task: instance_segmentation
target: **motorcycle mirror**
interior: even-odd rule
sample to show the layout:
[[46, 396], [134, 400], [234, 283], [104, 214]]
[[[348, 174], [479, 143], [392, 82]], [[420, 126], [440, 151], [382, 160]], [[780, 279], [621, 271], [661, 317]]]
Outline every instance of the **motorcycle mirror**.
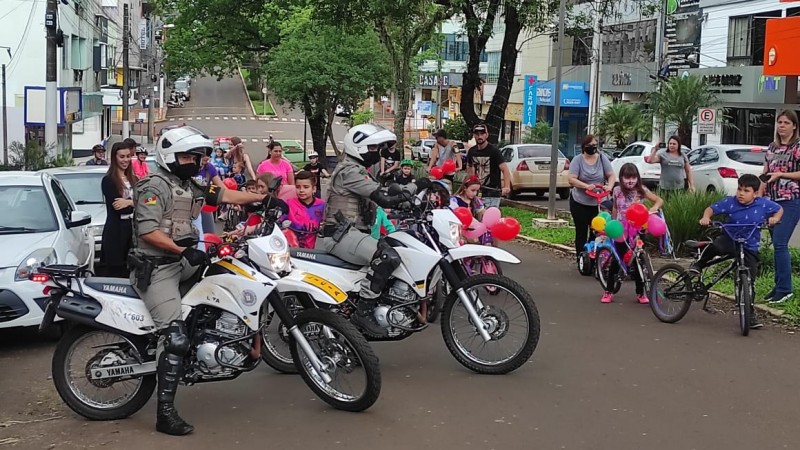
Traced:
[[277, 176], [272, 179], [272, 180], [268, 186], [269, 192], [271, 193], [273, 192], [279, 188], [282, 182], [283, 178], [282, 176]]
[[393, 183], [388, 186], [387, 193], [392, 196], [395, 196], [400, 194], [404, 191], [403, 190], [401, 185], [397, 183]]

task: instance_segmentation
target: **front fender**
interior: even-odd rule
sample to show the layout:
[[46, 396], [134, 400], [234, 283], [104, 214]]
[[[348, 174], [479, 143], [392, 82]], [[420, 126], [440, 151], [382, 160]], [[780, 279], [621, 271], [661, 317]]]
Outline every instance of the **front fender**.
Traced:
[[500, 262], [516, 264], [520, 263], [520, 260], [510, 253], [502, 249], [496, 247], [471, 244], [467, 244], [456, 248], [449, 249], [448, 253], [454, 260], [458, 260], [470, 257], [488, 256]]
[[285, 277], [279, 279], [276, 283], [276, 287], [281, 294], [296, 292], [300, 292], [308, 294], [315, 302], [332, 305], [337, 305], [343, 302], [347, 299], [347, 293], [332, 282], [319, 276], [300, 270], [293, 270], [290, 274]]

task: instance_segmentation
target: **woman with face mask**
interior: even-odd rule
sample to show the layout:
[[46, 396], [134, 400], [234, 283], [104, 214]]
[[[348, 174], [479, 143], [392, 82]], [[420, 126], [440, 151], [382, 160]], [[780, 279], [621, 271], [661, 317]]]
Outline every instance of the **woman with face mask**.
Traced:
[[576, 254], [579, 255], [583, 249], [589, 237], [591, 220], [598, 214], [598, 207], [596, 199], [586, 194], [586, 190], [596, 185], [602, 185], [607, 192], [611, 191], [616, 181], [616, 177], [611, 164], [607, 157], [598, 150], [597, 142], [594, 136], [590, 134], [584, 138], [581, 145], [582, 153], [572, 159], [569, 170], [569, 182], [572, 187], [570, 199], [570, 210], [576, 230], [575, 241]]

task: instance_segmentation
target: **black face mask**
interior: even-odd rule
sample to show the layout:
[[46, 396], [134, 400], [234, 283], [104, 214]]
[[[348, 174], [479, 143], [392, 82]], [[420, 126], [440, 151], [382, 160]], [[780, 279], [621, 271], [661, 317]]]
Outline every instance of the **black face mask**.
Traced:
[[363, 160], [362, 164], [366, 167], [369, 167], [380, 162], [380, 151], [369, 151], [362, 155]]
[[584, 152], [587, 154], [592, 155], [596, 153], [597, 153], [597, 146], [588, 146], [584, 148]]
[[200, 162], [196, 160], [192, 163], [186, 164], [180, 164], [176, 162], [172, 171], [173, 174], [183, 181], [185, 181], [195, 176], [199, 173], [200, 167]]

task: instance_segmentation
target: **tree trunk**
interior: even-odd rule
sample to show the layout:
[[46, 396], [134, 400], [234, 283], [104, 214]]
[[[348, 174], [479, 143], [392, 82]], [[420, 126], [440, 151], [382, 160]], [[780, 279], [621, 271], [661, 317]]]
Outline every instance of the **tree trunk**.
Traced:
[[338, 160], [342, 160], [343, 156], [336, 143], [334, 133], [333, 135], [332, 125], [335, 118], [335, 110], [331, 110], [328, 114], [328, 117], [326, 130], [326, 134], [330, 142], [336, 156]]
[[478, 47], [477, 37], [469, 36], [469, 58], [466, 71], [463, 76], [462, 89], [459, 108], [462, 116], [470, 129], [481, 120], [477, 113], [475, 112], [474, 97], [476, 89], [479, 89], [482, 82], [479, 76], [480, 62], [480, 55], [481, 51]]
[[681, 144], [687, 147], [687, 148], [691, 148], [692, 140], [692, 128], [693, 128], [691, 124], [681, 124], [678, 128], [677, 133], [680, 140]]
[[410, 96], [411, 70], [409, 66], [411, 63], [412, 55], [408, 54], [399, 59], [400, 66], [395, 78], [395, 87], [398, 97], [398, 104], [394, 118], [394, 132], [397, 137], [397, 142], [396, 147], [405, 158], [404, 139], [405, 123], [410, 101]]
[[503, 124], [506, 109], [514, 80], [515, 67], [518, 54], [516, 48], [518, 37], [522, 27], [519, 20], [518, 11], [514, 8], [506, 7], [505, 16], [505, 30], [501, 55], [497, 86], [485, 121], [489, 129], [489, 142], [497, 144], [499, 140], [499, 134]]

